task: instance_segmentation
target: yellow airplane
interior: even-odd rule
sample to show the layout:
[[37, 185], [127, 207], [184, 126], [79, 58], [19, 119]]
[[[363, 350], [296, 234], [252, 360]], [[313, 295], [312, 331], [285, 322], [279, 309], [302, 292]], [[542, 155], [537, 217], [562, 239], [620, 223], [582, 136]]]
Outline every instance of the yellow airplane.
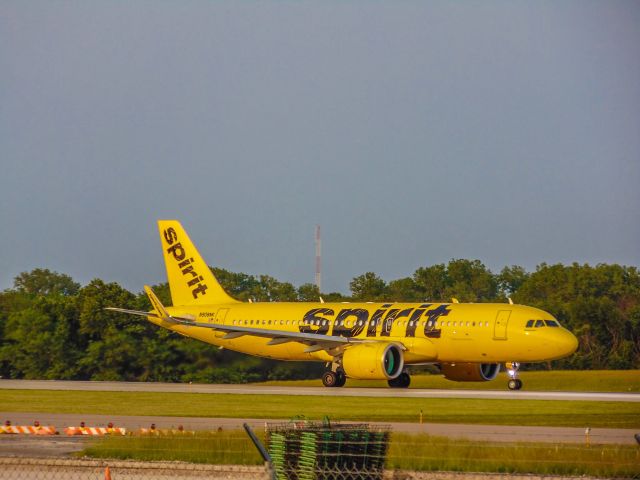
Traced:
[[520, 362], [542, 362], [565, 357], [573, 353], [578, 345], [577, 338], [548, 313], [532, 307], [509, 304], [419, 303], [316, 303], [296, 302], [244, 303], [231, 298], [222, 288], [178, 221], [162, 220], [158, 222], [173, 307], [165, 307], [148, 286], [144, 287], [153, 307], [151, 312], [112, 308], [108, 310], [143, 316], [155, 324], [183, 335], [234, 351], [280, 360], [325, 362], [328, 367], [321, 380], [326, 387], [342, 387], [348, 378], [387, 380], [390, 387], [407, 388], [411, 382], [406, 366], [421, 364], [438, 364], [445, 378], [456, 381], [487, 381], [496, 378], [502, 364], [506, 365], [509, 375], [508, 388], [515, 391], [523, 387], [518, 375]]

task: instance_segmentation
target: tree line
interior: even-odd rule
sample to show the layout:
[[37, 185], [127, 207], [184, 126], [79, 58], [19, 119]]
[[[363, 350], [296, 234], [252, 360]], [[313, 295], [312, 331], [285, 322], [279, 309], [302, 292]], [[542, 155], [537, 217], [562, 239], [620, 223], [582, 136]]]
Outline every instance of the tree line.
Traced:
[[[322, 372], [323, 365], [274, 361], [238, 354], [179, 335], [151, 324], [142, 318], [106, 311], [103, 307], [114, 306], [139, 310], [152, 310], [145, 294], [129, 292], [119, 285], [96, 279], [83, 287], [67, 275], [43, 269], [36, 269], [16, 276], [13, 288], [0, 292], [0, 376], [7, 378], [188, 382], [239, 382], [316, 377]], [[505, 267], [496, 275], [478, 260], [455, 259], [447, 263], [418, 268], [412, 276], [387, 282], [373, 272], [364, 273], [350, 281], [350, 294], [322, 293], [313, 284], [304, 284], [298, 287], [266, 275], [258, 276], [211, 268], [227, 292], [237, 300], [261, 302], [288, 301], [344, 301], [448, 302], [455, 298], [462, 302], [506, 302], [509, 297], [516, 303], [530, 305], [548, 311], [579, 338], [579, 351], [571, 357], [553, 362], [553, 368], [572, 369], [623, 369], [640, 368], [640, 275], [636, 267], [605, 264], [539, 265], [533, 273], [518, 266]], [[171, 305], [168, 283], [153, 286], [162, 302]], [[552, 365], [544, 364], [533, 368], [548, 368]]]

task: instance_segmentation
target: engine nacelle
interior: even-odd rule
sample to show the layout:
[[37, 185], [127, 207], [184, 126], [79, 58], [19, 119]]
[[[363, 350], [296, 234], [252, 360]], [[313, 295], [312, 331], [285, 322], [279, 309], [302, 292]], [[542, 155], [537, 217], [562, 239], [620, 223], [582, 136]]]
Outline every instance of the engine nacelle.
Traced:
[[386, 380], [393, 379], [399, 376], [403, 369], [404, 365], [404, 358], [401, 348], [397, 345], [389, 343], [363, 343], [347, 348], [344, 353], [342, 360], [342, 366], [346, 375], [350, 378], [359, 379], [379, 379]]
[[491, 364], [465, 363], [452, 363], [448, 364], [444, 363], [441, 366], [441, 370], [445, 377], [449, 380], [464, 382], [483, 381], [489, 381], [495, 379], [500, 370], [500, 364], [495, 363]]

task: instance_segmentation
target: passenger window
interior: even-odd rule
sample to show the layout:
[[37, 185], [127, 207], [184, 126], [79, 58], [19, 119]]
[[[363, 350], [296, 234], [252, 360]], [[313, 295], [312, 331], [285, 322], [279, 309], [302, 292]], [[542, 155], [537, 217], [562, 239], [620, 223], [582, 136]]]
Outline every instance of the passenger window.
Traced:
[[526, 324], [526, 328], [532, 328], [534, 325], [534, 320], [528, 320]]
[[544, 322], [541, 320], [536, 320], [535, 325], [536, 328], [542, 327], [544, 326]]
[[545, 324], [550, 327], [559, 327], [559, 325], [556, 321], [552, 320], [545, 320]]

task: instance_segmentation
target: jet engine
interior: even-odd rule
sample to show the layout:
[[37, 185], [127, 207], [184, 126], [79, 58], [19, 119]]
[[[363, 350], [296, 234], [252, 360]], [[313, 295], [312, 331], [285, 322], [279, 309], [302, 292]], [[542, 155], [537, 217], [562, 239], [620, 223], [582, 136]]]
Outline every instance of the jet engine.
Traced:
[[449, 380], [464, 382], [467, 381], [489, 381], [495, 379], [500, 370], [500, 364], [495, 363], [491, 364], [467, 363], [443, 363], [441, 366], [441, 370], [444, 376]]
[[344, 353], [342, 360], [342, 367], [346, 375], [351, 378], [360, 379], [378, 379], [387, 380], [396, 378], [402, 373], [404, 365], [404, 360], [402, 350], [398, 345], [390, 343], [364, 343], [347, 348]]

